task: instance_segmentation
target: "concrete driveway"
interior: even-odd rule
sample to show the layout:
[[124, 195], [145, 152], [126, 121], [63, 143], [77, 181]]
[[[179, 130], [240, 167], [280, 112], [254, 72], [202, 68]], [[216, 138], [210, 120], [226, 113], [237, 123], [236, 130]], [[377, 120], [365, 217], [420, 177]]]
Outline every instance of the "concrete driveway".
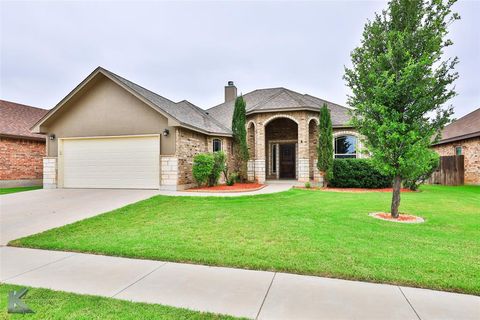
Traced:
[[0, 196], [0, 245], [6, 245], [9, 241], [57, 227], [100, 214], [159, 194], [158, 190], [128, 190], [96, 189], [42, 189], [5, 195]]

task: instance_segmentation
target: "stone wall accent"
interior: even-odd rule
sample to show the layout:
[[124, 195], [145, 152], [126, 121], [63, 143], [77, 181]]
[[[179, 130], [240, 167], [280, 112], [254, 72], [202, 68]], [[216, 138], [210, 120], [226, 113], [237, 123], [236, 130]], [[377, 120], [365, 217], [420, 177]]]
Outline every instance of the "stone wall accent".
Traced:
[[177, 190], [179, 171], [178, 158], [174, 156], [161, 156], [160, 161], [160, 190]]
[[306, 182], [310, 180], [309, 177], [309, 159], [298, 159], [298, 174], [297, 174], [299, 183], [300, 182]]
[[248, 160], [247, 165], [247, 179], [252, 182], [256, 180], [255, 177], [255, 160]]
[[480, 184], [480, 137], [462, 140], [440, 145], [434, 146], [433, 149], [441, 156], [450, 156], [455, 155], [455, 147], [460, 146], [462, 147], [462, 153], [464, 156], [464, 165], [465, 171], [464, 175], [465, 179], [465, 184]]
[[45, 141], [30, 140], [24, 139], [17, 139], [4, 137], [0, 137], [0, 183], [3, 187], [14, 186], [18, 186], [23, 184], [30, 185], [34, 184], [41, 185], [41, 181], [43, 173], [43, 158], [46, 154]]
[[263, 159], [259, 160], [255, 160], [254, 171], [255, 169], [255, 177], [257, 182], [260, 183], [264, 183], [265, 181], [266, 173], [265, 160]]
[[177, 183], [180, 189], [187, 188], [195, 185], [195, 183], [192, 172], [194, 155], [200, 153], [209, 151], [207, 144], [207, 136], [184, 128], [178, 128], [176, 131], [176, 156], [178, 160], [178, 178]]
[[57, 157], [44, 157], [43, 160], [43, 188], [46, 189], [53, 189], [57, 188]]

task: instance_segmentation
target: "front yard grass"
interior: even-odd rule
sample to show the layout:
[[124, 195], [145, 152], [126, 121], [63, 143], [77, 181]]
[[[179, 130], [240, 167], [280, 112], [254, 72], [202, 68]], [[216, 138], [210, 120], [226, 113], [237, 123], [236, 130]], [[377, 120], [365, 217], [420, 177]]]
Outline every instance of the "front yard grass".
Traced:
[[441, 186], [423, 186], [420, 192], [402, 194], [401, 211], [423, 217], [427, 222], [420, 224], [404, 224], [384, 221], [367, 216], [369, 212], [389, 211], [391, 193], [344, 193], [302, 190], [296, 190], [275, 194], [241, 197], [174, 197], [158, 196], [85, 220], [14, 241], [9, 245], [48, 249], [87, 252], [109, 255], [277, 271], [414, 286], [480, 295], [480, 186], [447, 187]]
[[170, 319], [174, 320], [179, 319], [237, 319], [233, 317], [217, 315], [210, 313], [205, 313], [155, 304], [137, 303], [102, 297], [76, 294], [37, 288], [30, 288], [26, 294], [21, 300], [31, 309], [36, 313], [30, 314], [7, 314], [7, 303], [8, 292], [15, 290], [20, 290], [23, 286], [0, 284], [0, 318], [3, 319], [113, 319]]
[[30, 187], [23, 187], [5, 188], [0, 188], [0, 195], [14, 193], [28, 191], [39, 189], [43, 188], [40, 186], [32, 186]]

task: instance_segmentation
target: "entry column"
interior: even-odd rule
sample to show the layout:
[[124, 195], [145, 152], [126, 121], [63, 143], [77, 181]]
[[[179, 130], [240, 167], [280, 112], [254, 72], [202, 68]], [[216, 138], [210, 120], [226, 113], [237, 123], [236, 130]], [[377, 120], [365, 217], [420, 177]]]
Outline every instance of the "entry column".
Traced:
[[259, 122], [257, 126], [255, 134], [255, 156], [256, 154], [254, 169], [255, 173], [255, 177], [258, 183], [264, 183], [266, 174], [265, 173], [266, 168], [265, 163], [265, 128], [263, 122]]
[[306, 114], [299, 119], [298, 128], [298, 157], [297, 178], [299, 182], [305, 182], [309, 181], [309, 130], [308, 123]]

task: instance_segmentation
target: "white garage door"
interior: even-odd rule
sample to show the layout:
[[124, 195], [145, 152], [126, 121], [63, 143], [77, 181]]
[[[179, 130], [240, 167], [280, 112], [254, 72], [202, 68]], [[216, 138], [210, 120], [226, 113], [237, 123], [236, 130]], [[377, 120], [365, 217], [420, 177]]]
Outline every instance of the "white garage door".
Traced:
[[147, 136], [135, 137], [130, 137], [66, 139], [62, 139], [61, 156], [63, 160], [59, 169], [63, 171], [63, 187], [68, 188], [128, 188], [155, 189], [159, 187], [159, 165], [160, 145], [159, 136]]

